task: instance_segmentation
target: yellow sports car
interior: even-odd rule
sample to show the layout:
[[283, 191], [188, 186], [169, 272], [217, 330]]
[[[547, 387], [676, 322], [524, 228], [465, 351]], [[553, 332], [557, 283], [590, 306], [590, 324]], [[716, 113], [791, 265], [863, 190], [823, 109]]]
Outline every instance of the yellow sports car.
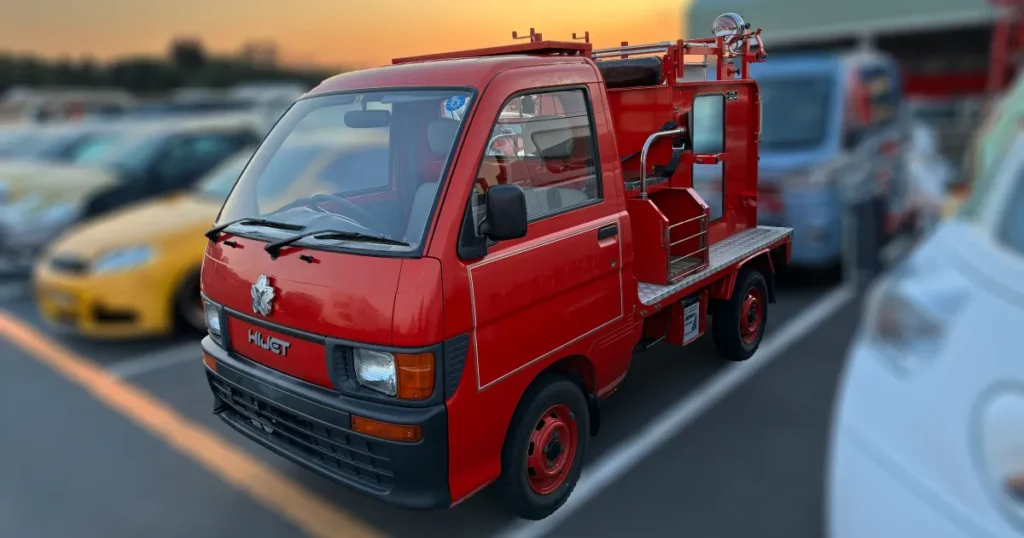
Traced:
[[[199, 294], [199, 273], [207, 241], [204, 234], [212, 225], [223, 203], [253, 152], [248, 150], [228, 160], [210, 174], [190, 193], [131, 207], [83, 224], [59, 239], [37, 264], [34, 271], [36, 301], [44, 319], [53, 325], [87, 337], [109, 339], [166, 335], [177, 330], [205, 330], [205, 320]], [[278, 166], [269, 167], [263, 172], [288, 176], [265, 184], [292, 185], [287, 191], [261, 193], [268, 205], [277, 200], [295, 200], [292, 190], [333, 192], [332, 178], [341, 160], [375, 155], [373, 142], [366, 146], [369, 152], [338, 152], [328, 137], [312, 135], [304, 140], [279, 148], [274, 156]]]
[[203, 234], [210, 226], [252, 152], [248, 150], [223, 163], [189, 193], [130, 207], [84, 224], [60, 238], [35, 266], [34, 283], [38, 307], [44, 319], [54, 325], [90, 337], [115, 338], [166, 334], [178, 329], [202, 328], [204, 322], [199, 301], [198, 275], [206, 241]]

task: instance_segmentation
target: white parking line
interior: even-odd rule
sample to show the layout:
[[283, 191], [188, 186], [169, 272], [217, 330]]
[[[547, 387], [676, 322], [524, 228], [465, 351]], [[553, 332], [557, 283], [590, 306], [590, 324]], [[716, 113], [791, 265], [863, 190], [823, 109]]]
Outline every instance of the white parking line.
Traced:
[[198, 365], [201, 361], [201, 348], [198, 341], [178, 345], [117, 363], [107, 368], [108, 373], [118, 379], [127, 379], [188, 362], [194, 362]]
[[624, 475], [632, 468], [758, 371], [780, 356], [784, 351], [799, 341], [855, 297], [855, 286], [846, 284], [832, 290], [779, 329], [767, 337], [756, 354], [751, 360], [729, 366], [697, 390], [678, 401], [649, 423], [644, 428], [609, 451], [599, 460], [588, 465], [570, 498], [559, 510], [547, 518], [539, 521], [516, 520], [495, 534], [495, 538], [522, 538], [543, 536], [555, 529], [602, 491]]

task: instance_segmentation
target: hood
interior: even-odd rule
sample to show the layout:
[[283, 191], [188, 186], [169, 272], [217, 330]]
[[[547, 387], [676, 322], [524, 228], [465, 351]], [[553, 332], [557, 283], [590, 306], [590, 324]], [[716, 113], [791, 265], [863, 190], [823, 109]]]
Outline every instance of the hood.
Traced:
[[90, 194], [115, 183], [118, 179], [114, 173], [100, 168], [81, 167], [47, 163], [25, 162], [2, 162], [0, 166], [0, 189], [4, 194], [3, 203], [14, 203], [31, 197], [46, 204], [73, 202], [78, 202]]
[[[441, 264], [434, 258], [404, 259], [313, 250], [284, 252], [275, 261], [263, 250], [264, 242], [235, 236], [235, 247], [226, 246], [223, 241], [211, 243], [207, 250], [202, 272], [202, 290], [205, 296], [228, 309], [227, 321], [223, 328], [234, 350], [250, 359], [287, 374], [324, 386], [331, 386], [323, 337], [365, 344], [413, 348], [436, 344], [444, 339], [443, 297], [441, 291]], [[253, 311], [253, 288], [263, 275], [273, 292], [270, 315], [262, 315]], [[276, 355], [249, 339], [277, 338], [292, 345], [286, 356]], [[312, 262], [300, 260], [299, 253], [312, 255]], [[309, 334], [305, 339], [290, 329]]]
[[212, 225], [221, 206], [220, 202], [192, 195], [180, 195], [171, 198], [148, 202], [130, 207], [88, 222], [72, 230], [57, 241], [52, 250], [53, 254], [68, 254], [80, 259], [91, 260], [103, 252], [145, 244], [156, 244], [174, 237], [195, 235], [197, 240], [205, 240], [201, 235]]

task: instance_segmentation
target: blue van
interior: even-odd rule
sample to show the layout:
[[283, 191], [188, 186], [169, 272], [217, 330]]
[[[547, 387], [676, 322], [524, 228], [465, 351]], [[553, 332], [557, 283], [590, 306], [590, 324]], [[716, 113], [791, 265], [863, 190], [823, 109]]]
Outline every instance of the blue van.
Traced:
[[[895, 232], [909, 203], [905, 176], [902, 172], [903, 124], [900, 111], [902, 101], [898, 67], [890, 57], [876, 53], [858, 52], [854, 53], [787, 53], [771, 55], [767, 62], [751, 65], [751, 75], [758, 81], [761, 99], [762, 131], [760, 137], [759, 189], [758, 211], [760, 223], [794, 228], [791, 265], [811, 269], [836, 268], [843, 260], [845, 203], [860, 197], [872, 197], [878, 206], [882, 229]], [[694, 165], [694, 187], [711, 204], [712, 219], [721, 213], [721, 165]]]

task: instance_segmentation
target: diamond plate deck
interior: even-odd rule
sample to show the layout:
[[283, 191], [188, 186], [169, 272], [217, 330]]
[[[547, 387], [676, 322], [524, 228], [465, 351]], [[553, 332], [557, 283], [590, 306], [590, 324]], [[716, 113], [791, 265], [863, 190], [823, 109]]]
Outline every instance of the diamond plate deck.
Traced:
[[781, 239], [792, 236], [792, 229], [788, 228], [767, 226], [759, 226], [741, 232], [712, 245], [710, 249], [710, 262], [707, 269], [694, 274], [678, 282], [665, 286], [647, 283], [638, 283], [638, 293], [641, 304], [652, 305], [696, 283], [724, 270], [733, 264], [741, 260]]

